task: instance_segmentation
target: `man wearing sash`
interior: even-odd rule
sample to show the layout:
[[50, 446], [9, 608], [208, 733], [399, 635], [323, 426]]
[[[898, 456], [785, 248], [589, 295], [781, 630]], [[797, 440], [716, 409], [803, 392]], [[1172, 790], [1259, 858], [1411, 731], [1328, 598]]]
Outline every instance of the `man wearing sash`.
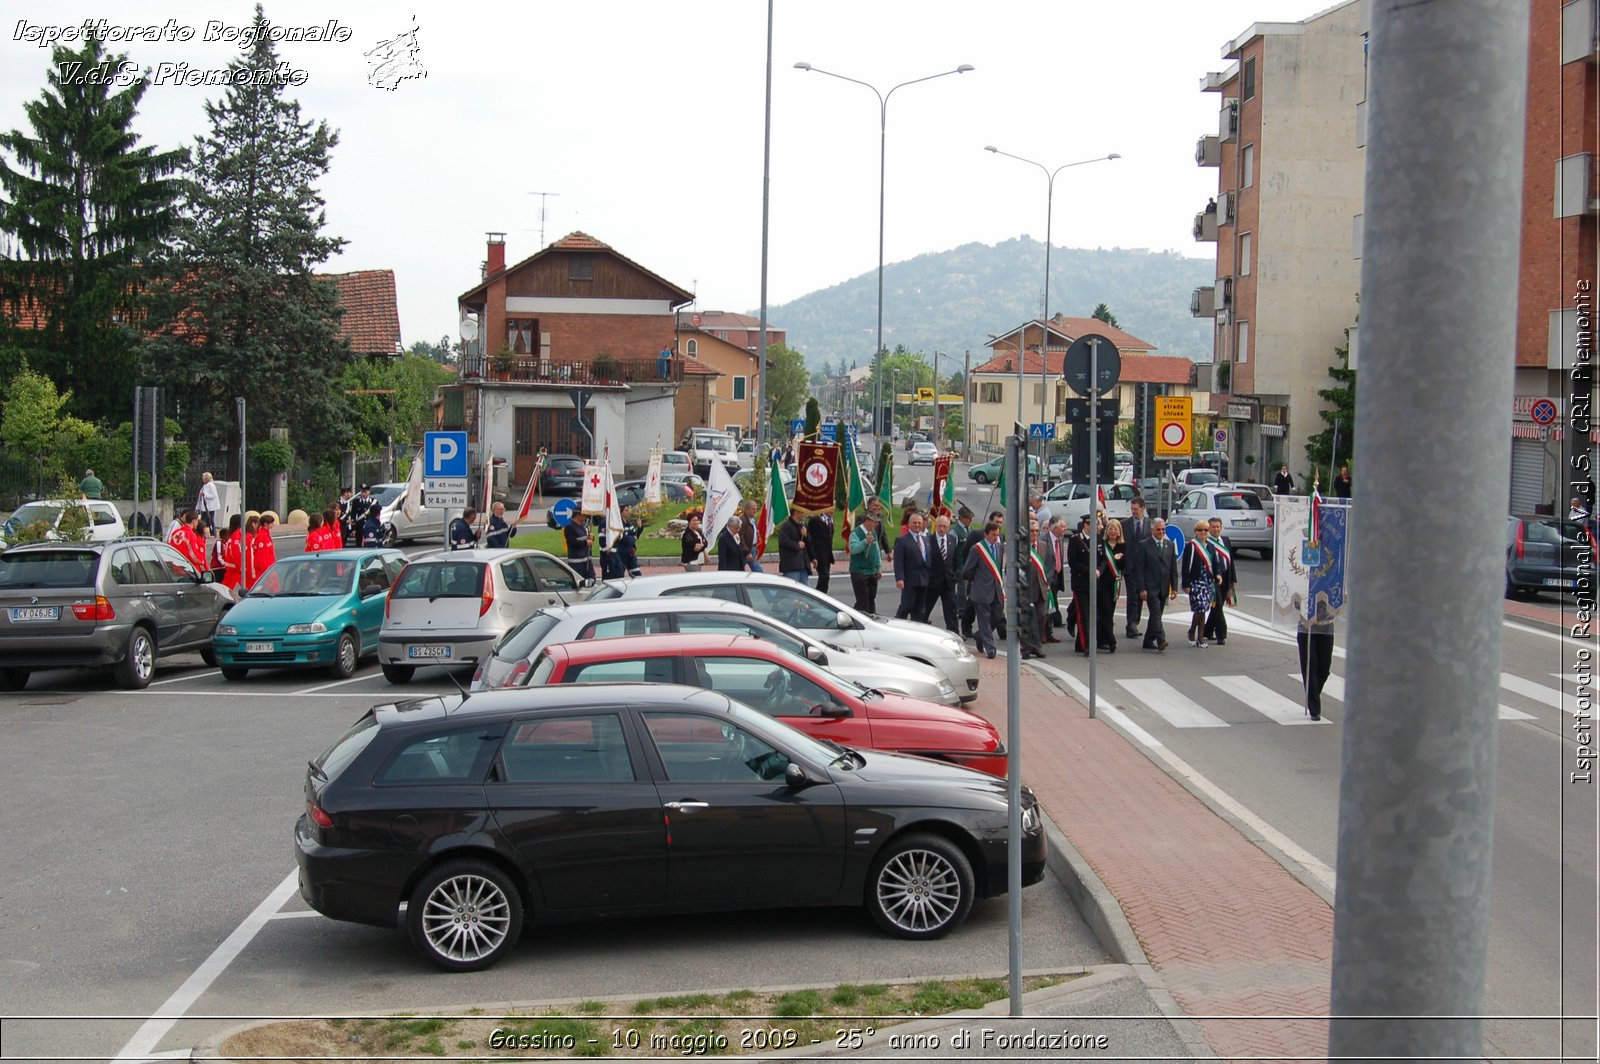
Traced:
[[1002, 576], [1002, 560], [1000, 544], [1000, 524], [990, 521], [984, 528], [983, 537], [969, 551], [962, 573], [963, 578], [970, 582], [969, 603], [974, 608], [978, 648], [991, 660], [996, 656], [994, 630], [1004, 628], [1004, 584]]
[[1047, 616], [1053, 600], [1048, 571], [1038, 552], [1040, 524], [1035, 520], [1030, 523], [1029, 555], [1025, 562], [1027, 567], [1026, 580], [1027, 593], [1024, 601], [1019, 603], [1019, 637], [1023, 659], [1043, 657], [1042, 645], [1047, 629]]
[[1224, 605], [1235, 602], [1234, 593], [1237, 581], [1237, 575], [1231, 550], [1231, 546], [1223, 535], [1221, 518], [1212, 518], [1209, 523], [1210, 530], [1208, 539], [1216, 569], [1216, 588], [1215, 600], [1206, 622], [1205, 635], [1219, 646], [1226, 644], [1227, 628]]

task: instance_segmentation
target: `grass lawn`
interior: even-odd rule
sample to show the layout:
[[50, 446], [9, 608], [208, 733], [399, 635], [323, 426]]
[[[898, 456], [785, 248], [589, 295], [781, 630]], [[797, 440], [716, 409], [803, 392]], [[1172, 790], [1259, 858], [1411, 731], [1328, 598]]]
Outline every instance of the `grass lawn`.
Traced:
[[[638, 544], [638, 557], [663, 557], [680, 558], [682, 549], [681, 537], [659, 535], [668, 521], [678, 517], [687, 508], [703, 508], [704, 500], [683, 503], [664, 504], [646, 528]], [[540, 527], [538, 531], [519, 533], [510, 540], [511, 547], [542, 550], [561, 558], [565, 558], [565, 543], [563, 531]], [[847, 555], [848, 545], [843, 538], [839, 513], [835, 513], [835, 553]], [[776, 550], [776, 541], [768, 543], [769, 553]], [[891, 530], [891, 544], [895, 530]]]

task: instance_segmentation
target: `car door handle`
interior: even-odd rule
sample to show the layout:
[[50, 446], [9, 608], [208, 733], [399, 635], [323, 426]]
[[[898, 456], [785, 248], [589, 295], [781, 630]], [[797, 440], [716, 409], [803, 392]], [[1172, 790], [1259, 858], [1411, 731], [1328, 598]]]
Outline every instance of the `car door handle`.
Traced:
[[664, 803], [664, 808], [684, 812], [693, 812], [709, 808], [709, 802], [694, 800], [684, 800]]

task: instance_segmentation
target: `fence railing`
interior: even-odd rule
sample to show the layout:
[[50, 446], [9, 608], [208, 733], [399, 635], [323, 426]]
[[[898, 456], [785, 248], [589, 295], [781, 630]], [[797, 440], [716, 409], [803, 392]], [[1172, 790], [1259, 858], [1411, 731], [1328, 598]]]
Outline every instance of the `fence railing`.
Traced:
[[634, 359], [624, 360], [599, 358], [588, 361], [559, 361], [542, 359], [532, 356], [516, 356], [508, 367], [499, 357], [469, 356], [462, 361], [462, 379], [567, 385], [681, 382], [683, 377], [682, 359]]

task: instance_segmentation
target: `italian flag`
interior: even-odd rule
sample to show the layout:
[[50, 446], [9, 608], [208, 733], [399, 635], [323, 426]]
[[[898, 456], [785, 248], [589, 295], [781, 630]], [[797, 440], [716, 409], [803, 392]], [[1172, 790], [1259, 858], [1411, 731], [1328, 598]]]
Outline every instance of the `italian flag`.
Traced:
[[789, 508], [783, 490], [779, 464], [775, 461], [769, 463], [769, 473], [770, 477], [766, 501], [762, 509], [756, 547], [758, 557], [766, 552], [766, 546], [771, 535], [781, 522], [789, 517]]

